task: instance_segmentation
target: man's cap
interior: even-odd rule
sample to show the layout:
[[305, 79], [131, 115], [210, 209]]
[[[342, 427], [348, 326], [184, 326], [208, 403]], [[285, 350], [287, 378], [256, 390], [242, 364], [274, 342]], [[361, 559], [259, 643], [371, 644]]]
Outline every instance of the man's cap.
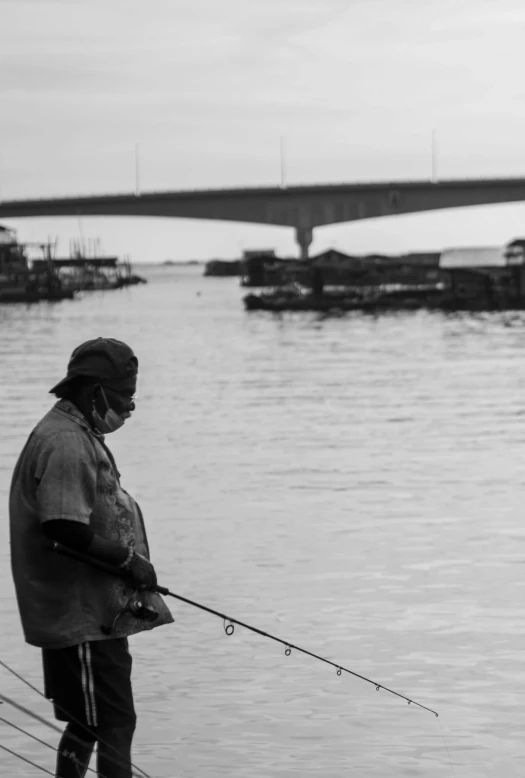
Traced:
[[138, 370], [138, 360], [130, 347], [123, 342], [112, 338], [99, 337], [85, 342], [74, 349], [70, 358], [67, 369], [67, 375], [51, 389], [49, 393], [55, 393], [57, 389], [63, 386], [74, 378], [80, 376], [92, 377], [104, 381], [118, 382], [136, 377]]

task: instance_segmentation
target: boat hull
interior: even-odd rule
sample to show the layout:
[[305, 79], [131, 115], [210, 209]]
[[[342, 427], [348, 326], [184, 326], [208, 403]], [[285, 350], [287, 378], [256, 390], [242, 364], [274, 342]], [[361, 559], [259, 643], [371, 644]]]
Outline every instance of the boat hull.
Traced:
[[310, 295], [284, 296], [277, 294], [262, 295], [248, 294], [243, 298], [244, 306], [247, 311], [261, 310], [278, 312], [291, 311], [305, 311], [325, 313], [329, 312], [364, 311], [376, 311], [398, 309], [416, 309], [425, 307], [430, 308], [441, 307], [442, 295], [428, 295], [424, 297], [420, 295], [391, 296], [364, 298], [349, 297], [332, 295], [320, 296]]
[[19, 291], [8, 291], [4, 292], [0, 291], [0, 304], [11, 303], [34, 303], [44, 301], [52, 302], [67, 299], [73, 299], [76, 293], [71, 290], [62, 290], [54, 292], [26, 292], [21, 290]]

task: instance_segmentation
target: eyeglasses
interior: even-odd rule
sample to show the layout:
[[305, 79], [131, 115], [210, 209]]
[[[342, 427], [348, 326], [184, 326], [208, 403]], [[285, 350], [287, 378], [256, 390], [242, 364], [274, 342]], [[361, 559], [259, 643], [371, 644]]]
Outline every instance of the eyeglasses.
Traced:
[[135, 402], [137, 398], [137, 394], [130, 395], [129, 393], [122, 392], [115, 389], [106, 385], [103, 388], [110, 391], [112, 393], [117, 395], [129, 403]]

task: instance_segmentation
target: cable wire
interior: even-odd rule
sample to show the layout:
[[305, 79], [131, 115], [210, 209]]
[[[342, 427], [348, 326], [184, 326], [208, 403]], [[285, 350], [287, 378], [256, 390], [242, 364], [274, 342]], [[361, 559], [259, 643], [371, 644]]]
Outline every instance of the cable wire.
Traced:
[[[0, 721], [1, 721], [24, 734], [30, 738], [43, 745], [47, 747], [56, 753], [60, 753], [59, 749], [44, 741], [10, 721], [1, 717], [0, 716]], [[95, 773], [97, 772], [91, 768], [87, 767], [87, 771]], [[99, 776], [99, 778], [105, 778], [105, 776]], [[79, 764], [78, 759], [75, 763]]]
[[36, 768], [50, 775], [54, 778], [55, 774], [43, 767], [12, 750], [0, 744], [0, 748], [9, 753], [13, 755]]
[[61, 734], [63, 733], [63, 730], [58, 727], [36, 713], [16, 702], [9, 697], [5, 695], [0, 693], [0, 701], [6, 702], [20, 711], [33, 718], [48, 727]]
[[[0, 699], [11, 705], [27, 715], [39, 721], [62, 735], [63, 730], [27, 708], [21, 705], [5, 695], [0, 693]], [[99, 742], [105, 745], [118, 755], [118, 751], [109, 743], [97, 735], [97, 733], [81, 722], [61, 706], [54, 703], [70, 720], [81, 726], [95, 738]], [[4, 661], [0, 660], [0, 665], [7, 670], [48, 702], [49, 702], [43, 693], [36, 687], [15, 671], [8, 665]], [[131, 772], [137, 778], [152, 778], [147, 773], [137, 766], [130, 762], [132, 769], [139, 772]]]
[[30, 738], [34, 740], [47, 747], [55, 752], [58, 752], [58, 749], [53, 746], [45, 741], [39, 738], [10, 721], [1, 717], [0, 716], [0, 721], [17, 730], [21, 732]]

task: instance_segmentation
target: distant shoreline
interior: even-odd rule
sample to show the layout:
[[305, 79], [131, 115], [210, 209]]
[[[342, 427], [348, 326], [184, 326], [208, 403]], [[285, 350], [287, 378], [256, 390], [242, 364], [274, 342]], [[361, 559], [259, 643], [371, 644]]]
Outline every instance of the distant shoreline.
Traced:
[[178, 265], [176, 266], [185, 265], [198, 265], [205, 264], [206, 260], [179, 260], [181, 261], [173, 260], [165, 260], [158, 263], [150, 263], [153, 264], [157, 264], [161, 266], [171, 266]]

